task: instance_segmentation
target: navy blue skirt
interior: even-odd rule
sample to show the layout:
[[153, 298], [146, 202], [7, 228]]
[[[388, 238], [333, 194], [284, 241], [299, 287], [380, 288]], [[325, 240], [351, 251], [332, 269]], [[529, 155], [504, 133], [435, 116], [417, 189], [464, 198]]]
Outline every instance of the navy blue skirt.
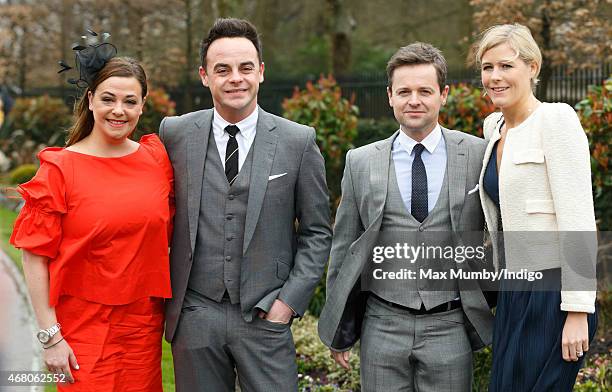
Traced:
[[[567, 362], [563, 360], [561, 346], [562, 333], [567, 313], [560, 310], [561, 296], [559, 291], [500, 291], [498, 297], [493, 342], [493, 358], [491, 378], [489, 388], [489, 392], [537, 392], [552, 391], [557, 392], [572, 391], [579, 370], [583, 362], [583, 358], [576, 362]], [[588, 315], [589, 339], [593, 340], [597, 325], [597, 313]]]

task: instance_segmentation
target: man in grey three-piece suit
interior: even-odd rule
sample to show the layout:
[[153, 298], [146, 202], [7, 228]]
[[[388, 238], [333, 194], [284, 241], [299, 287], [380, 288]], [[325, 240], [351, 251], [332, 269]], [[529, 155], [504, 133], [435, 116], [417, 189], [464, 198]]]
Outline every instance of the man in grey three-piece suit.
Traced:
[[[464, 133], [442, 128], [438, 123], [439, 108], [445, 104], [449, 88], [446, 84], [446, 63], [440, 51], [428, 44], [414, 43], [398, 50], [391, 58], [387, 66], [389, 103], [401, 128], [389, 138], [351, 151], [347, 154], [342, 186], [342, 199], [337, 213], [327, 283], [327, 300], [319, 320], [319, 334], [338, 364], [348, 368], [349, 351], [360, 338], [362, 392], [383, 391], [471, 391], [472, 365], [472, 351], [492, 342], [492, 315], [482, 291], [472, 282], [448, 280], [440, 290], [441, 282], [418, 278], [418, 270], [429, 266], [422, 263], [401, 263], [406, 269], [417, 272], [416, 277], [400, 283], [391, 281], [365, 288], [361, 273], [368, 270], [373, 259], [373, 250], [383, 236], [390, 234], [424, 236], [433, 232], [436, 239], [452, 237], [451, 232], [482, 232], [484, 224], [477, 187], [486, 142]], [[390, 264], [401, 262], [399, 255]], [[451, 258], [451, 267], [458, 262]]]
[[322, 275], [329, 255], [331, 240], [329, 205], [323, 158], [315, 142], [315, 130], [262, 111], [257, 104], [257, 93], [264, 74], [259, 38], [254, 26], [245, 20], [219, 18], [203, 40], [201, 48], [202, 65], [199, 70], [202, 81], [211, 91], [215, 109], [198, 111], [178, 117], [165, 118], [160, 125], [160, 136], [166, 147], [174, 168], [176, 211], [171, 249], [171, 273], [173, 296], [166, 306], [166, 338], [172, 345], [177, 391], [233, 391], [237, 374], [242, 391], [297, 391], [297, 370], [294, 344], [290, 328], [291, 321], [305, 312], [314, 289]]

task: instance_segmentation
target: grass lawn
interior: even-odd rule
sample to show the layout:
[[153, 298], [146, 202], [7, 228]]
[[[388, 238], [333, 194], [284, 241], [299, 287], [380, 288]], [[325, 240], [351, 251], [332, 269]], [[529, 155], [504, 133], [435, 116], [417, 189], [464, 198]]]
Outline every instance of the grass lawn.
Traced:
[[[15, 263], [19, 269], [23, 272], [23, 269], [21, 261], [21, 252], [11, 246], [8, 242], [11, 234], [14, 222], [17, 216], [17, 213], [0, 206], [0, 248], [8, 254]], [[174, 385], [174, 373], [170, 346], [164, 339], [162, 347], [163, 348], [162, 357], [162, 367], [163, 387], [164, 391], [170, 392], [175, 390]], [[45, 389], [45, 392], [51, 392], [56, 391], [56, 388], [50, 386]]]
[[13, 225], [14, 221], [17, 216], [17, 213], [13, 211], [4, 208], [0, 208], [0, 248], [8, 254], [15, 263], [20, 270], [23, 271], [21, 260], [21, 252], [10, 245], [8, 241], [12, 232]]
[[172, 357], [170, 345], [167, 341], [163, 340], [162, 363], [162, 375], [163, 389], [167, 392], [174, 391], [175, 389], [174, 373]]

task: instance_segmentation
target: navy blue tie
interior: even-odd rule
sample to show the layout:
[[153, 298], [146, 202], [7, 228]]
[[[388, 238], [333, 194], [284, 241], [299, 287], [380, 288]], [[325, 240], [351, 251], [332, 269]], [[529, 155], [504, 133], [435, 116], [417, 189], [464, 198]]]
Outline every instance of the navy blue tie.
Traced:
[[419, 143], [413, 148], [414, 158], [412, 165], [412, 182], [411, 205], [411, 214], [420, 222], [424, 221], [428, 214], [428, 197], [427, 176], [425, 167], [421, 157], [421, 155], [425, 147]]

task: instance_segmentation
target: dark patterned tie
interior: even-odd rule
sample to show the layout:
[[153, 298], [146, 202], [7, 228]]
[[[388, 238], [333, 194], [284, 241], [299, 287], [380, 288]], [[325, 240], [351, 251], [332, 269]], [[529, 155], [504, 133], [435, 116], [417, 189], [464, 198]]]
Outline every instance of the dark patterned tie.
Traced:
[[234, 183], [238, 175], [239, 169], [239, 157], [238, 144], [236, 138], [236, 134], [240, 131], [238, 127], [234, 125], [229, 125], [224, 129], [229, 135], [229, 139], [227, 145], [225, 159], [225, 173], [230, 186]]
[[414, 158], [412, 165], [412, 182], [411, 205], [411, 213], [419, 222], [423, 222], [428, 214], [428, 197], [427, 176], [424, 164], [421, 158], [421, 155], [425, 147], [419, 143], [413, 148]]

